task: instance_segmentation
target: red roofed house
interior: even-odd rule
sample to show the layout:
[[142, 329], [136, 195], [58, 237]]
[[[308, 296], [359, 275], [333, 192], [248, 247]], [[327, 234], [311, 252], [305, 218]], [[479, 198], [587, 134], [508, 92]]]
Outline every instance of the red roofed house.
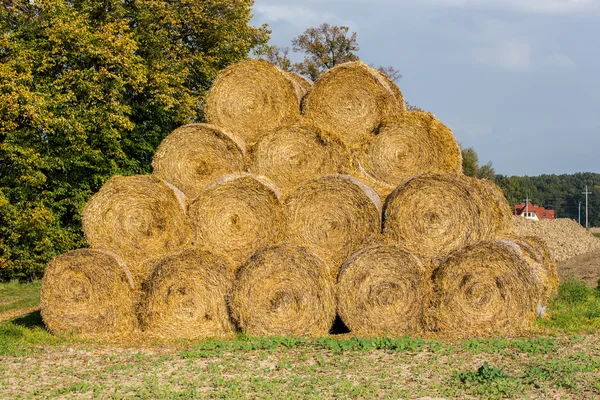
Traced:
[[538, 220], [545, 219], [554, 219], [554, 210], [548, 210], [543, 207], [537, 206], [529, 202], [529, 205], [523, 204], [516, 204], [514, 207], [514, 215], [521, 216], [528, 219]]

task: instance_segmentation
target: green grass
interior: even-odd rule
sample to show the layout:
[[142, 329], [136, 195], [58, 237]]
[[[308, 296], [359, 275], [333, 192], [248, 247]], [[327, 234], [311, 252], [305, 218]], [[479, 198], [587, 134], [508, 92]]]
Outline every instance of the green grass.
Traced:
[[40, 295], [41, 281], [37, 281], [29, 283], [20, 283], [17, 281], [13, 281], [8, 283], [0, 283], [0, 314], [13, 310], [24, 308], [37, 306], [40, 301]]
[[591, 288], [584, 283], [571, 278], [559, 286], [558, 293], [550, 302], [548, 309], [549, 317], [536, 320], [536, 326], [546, 329], [551, 334], [561, 333], [576, 334], [587, 334], [600, 332], [600, 287], [596, 288]]
[[593, 235], [599, 238], [600, 238], [600, 233], [593, 233]]

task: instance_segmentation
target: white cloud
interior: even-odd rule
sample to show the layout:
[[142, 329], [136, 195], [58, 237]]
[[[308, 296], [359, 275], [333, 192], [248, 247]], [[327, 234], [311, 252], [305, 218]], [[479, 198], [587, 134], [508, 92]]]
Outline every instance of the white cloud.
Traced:
[[562, 68], [570, 68], [576, 65], [574, 61], [568, 56], [564, 54], [555, 53], [544, 60], [544, 64], [551, 66]]
[[494, 43], [487, 47], [480, 47], [473, 50], [473, 55], [476, 61], [482, 64], [495, 67], [511, 70], [519, 70], [523, 71], [531, 69], [533, 65], [532, 51], [529, 43], [521, 40], [511, 40], [507, 41], [501, 41]]
[[268, 22], [276, 22], [281, 21], [289, 23], [299, 27], [306, 27], [326, 22], [338, 25], [349, 25], [349, 23], [341, 20], [337, 15], [333, 13], [320, 11], [301, 6], [285, 5], [259, 4], [257, 3], [254, 8], [255, 12]]
[[[472, 9], [485, 9], [506, 10], [518, 12], [546, 14], [567, 14], [588, 13], [592, 11], [600, 11], [600, 0], [415, 0], [348, 0], [344, 1], [338, 0], [305, 0], [302, 4], [310, 4], [316, 6], [321, 6], [329, 4], [343, 5], [358, 4], [367, 4], [373, 7], [391, 6], [416, 8], [431, 7], [457, 8]], [[284, 5], [290, 5], [297, 4], [296, 1], [286, 0], [257, 0], [255, 4]]]

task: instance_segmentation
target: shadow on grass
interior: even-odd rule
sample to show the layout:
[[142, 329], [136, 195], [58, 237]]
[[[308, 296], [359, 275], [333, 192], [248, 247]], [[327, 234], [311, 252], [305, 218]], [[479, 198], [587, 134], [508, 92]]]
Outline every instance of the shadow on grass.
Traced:
[[39, 310], [21, 316], [12, 320], [13, 323], [20, 326], [31, 329], [36, 328], [41, 328], [47, 330], [44, 324]]

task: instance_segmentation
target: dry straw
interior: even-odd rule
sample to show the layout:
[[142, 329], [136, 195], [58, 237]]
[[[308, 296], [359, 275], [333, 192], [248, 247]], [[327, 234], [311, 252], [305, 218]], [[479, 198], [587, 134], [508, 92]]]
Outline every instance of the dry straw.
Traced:
[[204, 109], [206, 121], [221, 127], [227, 131], [240, 136], [248, 145], [252, 145], [265, 134], [299, 117], [300, 111], [298, 95], [294, 81], [286, 73], [267, 61], [248, 59], [225, 69], [217, 77], [207, 95]]
[[334, 289], [327, 265], [316, 255], [306, 248], [286, 244], [264, 249], [258, 252], [242, 267], [234, 284], [231, 308], [232, 315], [241, 330], [245, 333], [252, 335], [326, 335], [331, 327], [336, 314]]
[[337, 65], [321, 75], [305, 98], [303, 104], [303, 113], [315, 126], [338, 136], [351, 148], [359, 146], [366, 136], [373, 134], [384, 119], [398, 112], [402, 108], [401, 102], [397, 100], [385, 79], [378, 72], [359, 61]]
[[123, 259], [133, 275], [136, 285], [140, 284], [149, 274], [153, 262], [167, 254], [184, 248], [189, 245], [192, 235], [192, 227], [185, 210], [185, 196], [175, 188], [156, 177], [148, 175], [138, 175], [125, 177], [117, 176], [110, 179], [88, 202], [83, 211], [83, 229], [89, 245], [94, 248], [103, 248], [115, 252]]
[[289, 72], [288, 75], [293, 81], [295, 83], [297, 95], [300, 101], [304, 98], [307, 93], [312, 89], [313, 81], [303, 75], [297, 73]]
[[494, 238], [497, 234], [489, 227], [494, 225], [493, 218], [500, 218], [491, 211], [489, 200], [482, 192], [482, 186], [473, 184], [472, 178], [451, 174], [424, 174], [412, 178], [402, 184], [388, 197], [384, 209], [384, 235], [393, 242], [402, 244], [431, 268], [452, 252], [468, 245], [474, 244], [480, 241]]
[[185, 250], [165, 257], [156, 263], [150, 276], [143, 286], [143, 293], [138, 312], [141, 328], [151, 336], [165, 339], [182, 338], [191, 339], [203, 337], [216, 337], [234, 334], [234, 326], [230, 320], [227, 306], [232, 288], [231, 266], [222, 258], [205, 251]]
[[407, 109], [405, 101], [402, 93], [399, 87], [387, 74], [380, 71], [374, 68], [373, 71], [377, 72], [382, 80], [386, 83], [388, 88], [392, 92], [398, 103], [399, 111], [406, 111]]
[[532, 271], [516, 245], [502, 240], [491, 240], [467, 247], [450, 256], [433, 274], [434, 290], [428, 322], [431, 329], [454, 336], [467, 337], [491, 334], [517, 334], [527, 329], [535, 318], [538, 299], [537, 287]]
[[201, 248], [226, 257], [230, 259], [236, 269], [254, 253], [261, 248], [273, 245], [280, 241], [286, 229], [282, 205], [280, 198], [281, 194], [278, 188], [266, 178], [247, 174], [225, 176], [215, 181], [205, 188], [190, 206], [189, 213], [196, 227], [194, 247]]
[[515, 235], [506, 238], [518, 245], [521, 251], [531, 268], [539, 290], [539, 302], [541, 307], [546, 307], [551, 297], [557, 292], [559, 281], [556, 266], [551, 259], [547, 247], [542, 240], [534, 236], [513, 236]]
[[383, 124], [376, 136], [367, 136], [364, 142], [364, 152], [358, 152], [356, 156], [362, 173], [370, 179], [387, 186], [387, 195], [397, 186], [414, 175], [425, 173], [453, 173], [458, 174], [462, 172], [462, 158], [460, 148], [451, 130], [437, 120], [433, 114], [415, 111], [411, 112], [399, 113], [392, 119]]
[[374, 240], [381, 230], [381, 204], [377, 195], [373, 190], [363, 183], [350, 177], [342, 175], [327, 175], [320, 178], [314, 179], [299, 187], [286, 198], [285, 202], [287, 210], [288, 224], [288, 237], [289, 241], [308, 248], [312, 250], [326, 261], [330, 267], [333, 279], [336, 279], [340, 267], [352, 253]]
[[367, 335], [378, 335], [387, 334], [402, 335], [420, 332], [423, 325], [423, 299], [428, 297], [431, 289], [429, 276], [419, 260], [403, 248], [395, 246], [375, 245], [358, 251], [346, 262], [340, 271], [337, 284], [338, 302], [338, 312], [342, 320], [352, 333]]
[[284, 193], [288, 193], [301, 184], [311, 179], [328, 174], [344, 173], [350, 170], [352, 158], [344, 144], [338, 139], [305, 122], [301, 122], [296, 124], [284, 127], [262, 138], [250, 152], [250, 170], [255, 173], [270, 177]]
[[202, 124], [189, 124], [176, 129], [163, 140], [155, 153], [152, 164], [155, 175], [173, 184], [184, 192], [187, 197], [194, 199], [207, 184], [223, 175], [238, 172], [245, 171], [245, 145], [242, 140], [214, 125]]
[[57, 257], [47, 265], [42, 282], [41, 297], [41, 314], [45, 325], [51, 332], [66, 334], [74, 333], [87, 337], [105, 337], [126, 336], [132, 334], [137, 328], [134, 300], [133, 281], [130, 273], [118, 256], [108, 251], [95, 249], [78, 249]]
[[471, 178], [473, 185], [477, 185], [482, 196], [483, 196], [484, 202], [487, 206], [485, 210], [489, 215], [489, 219], [491, 223], [489, 226], [490, 232], [490, 236], [498, 237], [512, 234], [514, 230], [514, 218], [509, 204], [502, 190], [494, 183], [486, 179], [479, 179]]

